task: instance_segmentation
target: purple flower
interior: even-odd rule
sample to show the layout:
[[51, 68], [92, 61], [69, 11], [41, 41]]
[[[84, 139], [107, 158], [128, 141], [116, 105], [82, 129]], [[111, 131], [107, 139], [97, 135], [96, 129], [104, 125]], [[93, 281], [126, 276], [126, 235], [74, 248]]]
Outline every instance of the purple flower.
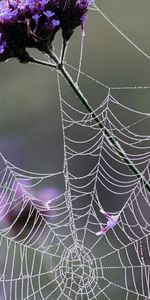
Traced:
[[89, 5], [93, 3], [93, 0], [0, 0], [0, 30], [1, 34], [0, 41], [0, 60], [2, 61], [12, 57], [16, 57], [22, 62], [28, 62], [29, 57], [26, 51], [26, 47], [35, 48], [45, 53], [49, 53], [49, 51], [52, 47], [53, 40], [57, 31], [61, 28], [62, 30], [63, 39], [68, 40], [77, 26], [81, 26], [83, 31], [84, 29], [85, 18]]
[[48, 10], [44, 12], [44, 14], [47, 18], [49, 20], [53, 15], [54, 17], [54, 13], [50, 11], [49, 12]]
[[36, 32], [39, 24], [39, 20], [40, 16], [37, 14], [33, 15], [32, 17], [35, 22], [35, 26], [33, 32], [34, 34]]
[[70, 1], [62, 0], [60, 1], [59, 10], [59, 19], [60, 17], [62, 31], [63, 37], [65, 40], [69, 40], [74, 30], [77, 26], [81, 26], [83, 31], [84, 29], [84, 24], [85, 18], [89, 5], [93, 3], [95, 1], [93, 0], [74, 0]]
[[[52, 42], [56, 33], [60, 27], [60, 23], [54, 11], [56, 8], [55, 3], [57, 2], [54, 0], [2, 0], [0, 3], [0, 31], [3, 37], [4, 43], [1, 40], [0, 48], [0, 60], [6, 60], [11, 57], [16, 57], [22, 62], [28, 62], [29, 57], [26, 51], [26, 47], [36, 48], [43, 52], [47, 53], [51, 47]], [[5, 42], [7, 45], [7, 51], [5, 51]], [[48, 26], [44, 26], [47, 21]], [[51, 7], [54, 7], [52, 12]]]
[[1, 55], [4, 51], [6, 47], [6, 42], [7, 41], [3, 40], [2, 36], [2, 33], [0, 33], [0, 53]]
[[17, 19], [17, 10], [12, 10], [11, 8], [7, 8], [7, 9], [1, 11], [1, 8], [0, 11], [0, 24], [11, 24], [15, 23], [15, 22]]
[[57, 26], [61, 25], [60, 24], [60, 21], [58, 20], [54, 20], [56, 19], [52, 20], [52, 23], [54, 27]]

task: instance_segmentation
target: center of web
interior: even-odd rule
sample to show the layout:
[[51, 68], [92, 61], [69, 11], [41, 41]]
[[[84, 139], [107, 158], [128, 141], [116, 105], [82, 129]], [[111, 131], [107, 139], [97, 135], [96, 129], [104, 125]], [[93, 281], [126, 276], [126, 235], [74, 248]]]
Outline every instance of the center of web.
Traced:
[[75, 294], [81, 295], [85, 294], [89, 294], [89, 298], [90, 296], [91, 290], [95, 289], [95, 288], [97, 284], [97, 278], [98, 278], [96, 262], [95, 263], [94, 256], [89, 251], [88, 249], [78, 246], [73, 246], [67, 250], [63, 253], [62, 258], [56, 273], [56, 279], [61, 287], [63, 288], [64, 292], [64, 294], [70, 296], [74, 297]]

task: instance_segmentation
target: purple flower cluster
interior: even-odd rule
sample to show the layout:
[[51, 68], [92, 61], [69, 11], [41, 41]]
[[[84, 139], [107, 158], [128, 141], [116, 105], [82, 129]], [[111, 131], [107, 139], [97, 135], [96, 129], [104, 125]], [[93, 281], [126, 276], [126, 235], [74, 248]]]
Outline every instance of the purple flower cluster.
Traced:
[[63, 38], [66, 42], [70, 38], [75, 28], [81, 25], [84, 29], [84, 24], [85, 16], [89, 6], [94, 0], [2, 0], [0, 3], [0, 61], [3, 61], [11, 57], [17, 57], [22, 62], [28, 61], [28, 54], [26, 51], [26, 47], [34, 47], [46, 53], [51, 49], [53, 40], [56, 33], [60, 28], [62, 31]]

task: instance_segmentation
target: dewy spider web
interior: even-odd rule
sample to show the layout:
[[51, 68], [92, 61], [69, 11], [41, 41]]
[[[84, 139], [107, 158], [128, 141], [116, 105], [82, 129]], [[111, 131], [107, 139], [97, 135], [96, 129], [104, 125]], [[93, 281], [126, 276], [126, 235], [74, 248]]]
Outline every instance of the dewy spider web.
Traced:
[[[99, 129], [92, 116], [76, 105], [74, 101], [63, 96], [62, 80], [58, 74], [58, 85], [62, 123], [62, 129], [64, 145], [64, 166], [61, 172], [49, 174], [37, 174], [17, 168], [1, 154], [0, 169], [0, 194], [0, 216], [1, 220], [0, 233], [0, 300], [41, 299], [47, 300], [60, 299], [85, 300], [98, 299], [102, 300], [109, 299], [148, 300], [150, 295], [150, 219], [149, 194], [144, 185], [128, 168], [108, 142], [103, 131]], [[81, 72], [81, 60], [80, 58], [79, 69], [66, 63], [68, 69], [73, 70], [77, 76], [77, 84], [81, 77], [96, 83], [99, 87], [104, 89], [106, 94], [100, 104], [95, 108], [94, 112], [105, 125], [116, 140], [122, 145], [131, 161], [137, 166], [149, 184], [150, 172], [149, 160], [150, 154], [150, 148], [149, 135], [140, 133], [140, 124], [147, 124], [150, 114], [133, 109], [121, 103], [116, 95], [118, 90], [122, 92], [129, 91], [133, 92], [149, 90], [149, 86], [115, 87], [110, 87]], [[32, 194], [32, 189], [48, 178], [50, 182], [56, 175], [64, 178], [64, 192], [46, 202]], [[104, 209], [112, 215], [118, 215], [118, 224], [106, 233], [97, 237], [95, 233], [107, 222], [99, 210]], [[97, 12], [101, 12], [96, 5], [92, 7]], [[148, 58], [146, 54], [132, 43], [137, 49]], [[82, 39], [81, 56], [83, 51], [84, 41]], [[130, 43], [131, 41], [119, 31], [116, 26], [117, 31], [121, 33]], [[123, 115], [128, 116], [127, 122]], [[24, 221], [20, 222], [25, 214]]]

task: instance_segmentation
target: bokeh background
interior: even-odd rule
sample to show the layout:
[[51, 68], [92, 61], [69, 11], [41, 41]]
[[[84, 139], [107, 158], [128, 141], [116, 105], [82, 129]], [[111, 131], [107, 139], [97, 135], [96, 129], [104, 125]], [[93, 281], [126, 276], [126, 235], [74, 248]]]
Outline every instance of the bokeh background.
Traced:
[[[9, 161], [18, 167], [32, 172], [45, 173], [54, 173], [63, 170], [63, 140], [57, 77], [56, 72], [40, 66], [28, 64], [26, 65], [20, 64], [15, 60], [12, 59], [4, 63], [1, 63], [0, 76], [0, 151], [5, 157]], [[117, 32], [103, 17], [98, 11], [90, 10], [86, 24], [81, 70], [88, 75], [111, 87], [140, 86], [150, 86], [150, 59], [142, 54]], [[110, 18], [113, 23], [137, 45], [150, 56], [150, 2], [147, 0], [106, 0], [97, 0], [96, 2], [99, 8]], [[150, 112], [150, 89], [115, 90], [112, 92], [119, 102], [133, 109], [145, 112]], [[107, 94], [107, 90], [103, 87], [94, 83], [90, 78], [81, 76], [79, 84], [90, 104], [95, 108], [98, 106]], [[67, 53], [67, 63], [78, 69], [81, 47], [81, 30], [78, 28], [70, 41]], [[64, 181], [56, 178], [45, 187], [64, 190]], [[138, 126], [138, 132], [149, 135], [150, 124], [148, 120]], [[55, 49], [57, 54], [60, 54], [61, 44], [61, 35], [58, 34], [55, 41]], [[66, 99], [72, 98], [72, 93], [65, 83], [63, 89], [63, 94]], [[127, 124], [131, 122], [131, 116], [122, 114], [122, 118]], [[68, 69], [74, 78], [76, 78], [76, 73], [69, 66]], [[36, 51], [31, 51], [38, 59], [43, 57]], [[113, 203], [111, 198], [111, 208], [113, 211]], [[76, 107], [81, 109], [81, 106], [76, 103]], [[87, 167], [87, 165], [82, 165], [82, 169]], [[74, 132], [77, 136], [81, 132]], [[75, 168], [80, 168], [80, 165], [76, 165]]]
[[[62, 133], [57, 81], [56, 76], [56, 72], [36, 65], [24, 65], [20, 64], [15, 60], [12, 59], [4, 63], [1, 63], [0, 80], [0, 149], [7, 159], [19, 167], [36, 172], [55, 172], [63, 168]], [[91, 9], [86, 24], [86, 34], [84, 39], [84, 43], [82, 65], [82, 71], [96, 79], [110, 86], [145, 86], [149, 85], [150, 70], [150, 60], [140, 53], [130, 44], [97, 12]], [[97, 1], [98, 6], [120, 29], [146, 53], [150, 55], [150, 40], [149, 36], [150, 20], [149, 16], [150, 8], [150, 3], [146, 0], [141, 1], [139, 0], [128, 1], [113, 0], [109, 1]], [[114, 94], [120, 102], [138, 110], [148, 112], [150, 109], [149, 90], [114, 91]], [[91, 105], [95, 106], [99, 104], [104, 95], [107, 91], [99, 86], [92, 85], [92, 81], [81, 77], [80, 85]], [[71, 39], [67, 54], [67, 62], [77, 68], [79, 63], [81, 35], [81, 31], [79, 27]], [[61, 40], [59, 33], [55, 45], [56, 52], [59, 53]], [[70, 90], [66, 89], [66, 97], [69, 97]], [[144, 129], [148, 134], [149, 130], [148, 126]], [[34, 56], [39, 57], [36, 51]], [[55, 185], [59, 185], [58, 181]]]

